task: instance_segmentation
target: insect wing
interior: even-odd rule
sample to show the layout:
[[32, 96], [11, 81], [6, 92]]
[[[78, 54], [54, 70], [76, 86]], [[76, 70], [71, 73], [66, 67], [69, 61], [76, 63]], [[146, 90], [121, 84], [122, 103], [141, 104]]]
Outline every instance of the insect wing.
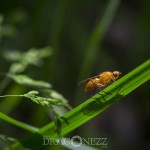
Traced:
[[86, 83], [92, 79], [101, 77], [98, 75], [91, 77], [84, 80], [78, 83], [78, 85], [80, 85]]

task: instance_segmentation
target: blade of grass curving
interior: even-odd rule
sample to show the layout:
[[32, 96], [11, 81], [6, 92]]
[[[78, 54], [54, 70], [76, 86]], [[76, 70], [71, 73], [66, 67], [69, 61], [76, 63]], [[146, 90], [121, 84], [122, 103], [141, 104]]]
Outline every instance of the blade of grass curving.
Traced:
[[[63, 136], [68, 133], [85, 123], [89, 120], [93, 118], [97, 115], [99, 114], [109, 107], [114, 103], [118, 101], [118, 100], [131, 92], [142, 84], [150, 79], [150, 60], [149, 60], [144, 63], [123, 77], [114, 83], [109, 86], [99, 93], [89, 99], [69, 112], [59, 119], [60, 126], [61, 130], [61, 136]], [[53, 122], [49, 124], [40, 129], [40, 130], [26, 139], [11, 146], [16, 150], [19, 149], [26, 147], [33, 149], [39, 149], [44, 146], [43, 143], [43, 136], [48, 136], [57, 140], [58, 136], [54, 130], [55, 126], [54, 122]], [[36, 144], [33, 144], [33, 141], [36, 141]]]
[[0, 113], [0, 119], [1, 119], [14, 125], [21, 128], [26, 130], [30, 132], [34, 132], [40, 130], [37, 128], [27, 124], [20, 121], [18, 121], [5, 114], [1, 112]]
[[98, 55], [97, 55], [99, 50], [98, 47], [102, 41], [103, 38], [115, 14], [120, 2], [120, 0], [114, 0], [112, 1], [110, 0], [105, 11], [103, 16], [100, 15], [99, 20], [94, 29], [89, 40], [87, 50], [80, 70], [79, 81], [82, 79], [84, 79], [84, 75], [90, 73], [92, 69], [95, 61]]
[[[7, 115], [0, 112], [0, 119], [1, 119], [16, 126], [21, 128], [32, 133], [33, 133], [39, 130], [39, 128], [32, 126], [28, 124], [24, 123], [20, 121], [18, 121]], [[71, 141], [67, 139], [68, 138], [63, 138], [61, 139], [65, 142], [64, 143], [62, 146], [72, 149], [75, 149], [75, 146], [81, 145], [80, 146], [81, 147], [77, 149], [81, 150], [85, 150], [83, 149], [88, 150], [98, 150], [95, 148], [90, 146], [82, 145], [80, 144], [82, 143], [80, 143], [73, 141], [72, 141], [74, 143], [67, 145], [69, 144], [65, 145], [66, 141], [68, 143], [72, 142]]]

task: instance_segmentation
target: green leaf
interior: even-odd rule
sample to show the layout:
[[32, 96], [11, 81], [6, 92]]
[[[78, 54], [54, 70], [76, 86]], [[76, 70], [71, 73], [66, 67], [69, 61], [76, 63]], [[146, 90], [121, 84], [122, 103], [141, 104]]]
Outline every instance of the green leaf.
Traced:
[[25, 62], [28, 64], [39, 65], [42, 63], [42, 58], [44, 58], [50, 56], [52, 53], [52, 48], [48, 47], [46, 47], [44, 48], [39, 49], [33, 48], [31, 49], [27, 52], [23, 54], [23, 59], [22, 63], [26, 63]]
[[33, 95], [32, 95], [29, 93], [30, 94], [26, 93], [28, 94], [24, 94], [24, 97], [28, 98], [34, 102], [34, 103], [39, 104], [45, 107], [50, 107], [51, 109], [51, 104], [52, 106], [51, 101], [53, 99], [49, 99], [49, 100], [45, 98]]
[[51, 97], [55, 99], [59, 99], [65, 101], [63, 102], [67, 102], [67, 99], [64, 98], [63, 95], [62, 95], [59, 93], [51, 89], [47, 89], [49, 90], [45, 90], [49, 95]]
[[43, 63], [42, 58], [44, 58], [50, 56], [52, 53], [52, 48], [50, 47], [43, 47], [45, 48], [37, 49], [33, 48], [28, 51], [24, 53], [16, 50], [11, 51], [7, 51], [2, 55], [9, 61], [15, 62], [10, 66], [9, 73], [13, 73], [14, 74], [22, 72], [26, 70], [26, 69], [30, 64], [38, 66], [42, 64]]
[[29, 77], [25, 75], [20, 75], [8, 74], [8, 78], [9, 77], [15, 81], [17, 83], [21, 85], [34, 86], [34, 87], [47, 88], [51, 88], [51, 84], [48, 83], [43, 81], [34, 80]]
[[54, 90], [50, 89], [45, 89], [47, 90], [44, 90], [48, 95], [49, 96], [54, 99], [62, 101], [63, 105], [66, 106], [67, 109], [71, 110], [72, 108], [69, 104], [67, 99], [62, 95]]
[[[114, 83], [109, 86], [105, 89], [99, 93], [95, 95], [83, 103], [64, 115], [63, 117], [59, 118], [60, 123], [61, 131], [60, 135], [63, 136], [75, 129], [77, 128], [105, 110], [120, 99], [131, 92], [144, 83], [150, 79], [150, 59], [143, 64], [132, 71]], [[54, 129], [55, 125], [54, 122], [48, 124], [42, 128], [37, 132], [35, 133], [28, 137], [30, 138], [23, 140], [25, 141], [15, 143], [12, 147], [15, 150], [23, 148], [37, 149], [37, 150], [42, 148], [43, 146], [43, 136], [50, 136], [50, 137], [55, 139], [59, 138], [57, 134]], [[36, 140], [36, 144], [31, 143]]]
[[42, 62], [42, 58], [44, 58], [50, 56], [52, 53], [52, 48], [50, 47], [45, 47], [40, 49], [32, 48], [28, 51], [24, 53], [16, 50], [12, 51], [8, 51], [3, 54], [4, 57], [8, 60], [13, 62], [17, 62], [22, 64], [26, 66], [30, 64], [36, 65], [40, 65]]
[[21, 95], [32, 100], [33, 102], [41, 105], [44, 106], [51, 108], [52, 108], [52, 105], [63, 106], [65, 106], [65, 103], [59, 99], [47, 98], [38, 96], [36, 95], [40, 93], [36, 91], [31, 91], [27, 93], [28, 94]]
[[10, 66], [9, 73], [14, 74], [23, 72], [26, 68], [27, 66], [23, 64], [19, 63], [14, 63]]

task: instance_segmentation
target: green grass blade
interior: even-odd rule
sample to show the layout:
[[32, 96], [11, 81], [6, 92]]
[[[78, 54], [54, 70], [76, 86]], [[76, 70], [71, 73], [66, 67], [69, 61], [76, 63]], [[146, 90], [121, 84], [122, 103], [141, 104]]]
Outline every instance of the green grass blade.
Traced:
[[[128, 94], [134, 90], [142, 84], [150, 79], [150, 60], [149, 60], [144, 63], [123, 77], [102, 91], [89, 99], [69, 112], [67, 113], [62, 117], [60, 119], [61, 135], [63, 136], [68, 133], [77, 128], [105, 110], [106, 109], [121, 98]], [[52, 122], [39, 130], [37, 133], [31, 135], [30, 137], [19, 143], [19, 142], [11, 146], [16, 150], [16, 149], [20, 149], [25, 147], [29, 147], [32, 149], [40, 149], [43, 145], [43, 136], [49, 136], [52, 138], [57, 139], [58, 137], [54, 129], [55, 127], [54, 122]], [[36, 141], [34, 145], [33, 141]]]
[[5, 113], [0, 112], [0, 119], [1, 119], [14, 125], [21, 128], [26, 130], [30, 132], [34, 132], [38, 131], [38, 128], [32, 126], [24, 123], [20, 121], [18, 121], [12, 118], [7, 115], [3, 114]]
[[103, 16], [101, 18], [101, 14], [100, 17], [97, 19], [99, 19], [92, 33], [90, 38], [89, 39], [87, 51], [85, 53], [85, 57], [82, 64], [80, 71], [79, 82], [82, 78], [83, 79], [86, 77], [83, 75], [90, 73], [92, 69], [95, 61], [98, 55], [99, 50], [98, 47], [102, 41], [103, 38], [115, 14], [120, 3], [120, 0], [114, 0], [112, 1], [110, 0], [105, 11]]

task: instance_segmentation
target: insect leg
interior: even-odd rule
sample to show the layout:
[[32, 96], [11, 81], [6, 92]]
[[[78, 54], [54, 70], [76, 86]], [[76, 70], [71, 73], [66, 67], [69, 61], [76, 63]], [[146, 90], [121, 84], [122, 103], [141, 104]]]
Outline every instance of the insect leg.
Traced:
[[96, 92], [97, 88], [95, 86], [94, 90], [94, 94], [96, 94]]
[[102, 90], [103, 87], [105, 87], [103, 84], [97, 83], [96, 87], [101, 90]]
[[94, 94], [96, 94], [97, 87], [96, 83], [94, 83], [92, 79], [89, 80], [93, 83], [94, 87]]
[[111, 77], [111, 79], [114, 83], [116, 81]]
[[102, 90], [102, 87], [104, 87], [104, 85], [99, 83], [94, 83], [91, 79], [91, 81], [93, 84], [95, 88], [94, 89], [94, 94], [96, 94], [96, 92], [99, 92], [96, 90], [100, 89], [98, 90]]

